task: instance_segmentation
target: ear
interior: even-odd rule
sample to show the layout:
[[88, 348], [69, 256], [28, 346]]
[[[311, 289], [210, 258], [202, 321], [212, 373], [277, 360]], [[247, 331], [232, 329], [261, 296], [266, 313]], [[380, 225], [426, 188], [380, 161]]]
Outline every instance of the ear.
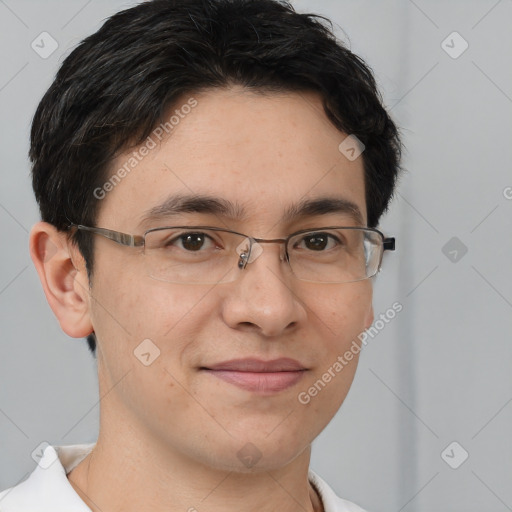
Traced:
[[58, 320], [63, 331], [71, 337], [79, 338], [88, 336], [93, 330], [90, 315], [90, 304], [89, 283], [86, 270], [85, 262], [78, 250], [68, 239], [66, 233], [58, 231], [53, 225], [45, 222], [38, 222], [31, 230], [29, 240], [30, 254], [39, 276], [48, 302]]

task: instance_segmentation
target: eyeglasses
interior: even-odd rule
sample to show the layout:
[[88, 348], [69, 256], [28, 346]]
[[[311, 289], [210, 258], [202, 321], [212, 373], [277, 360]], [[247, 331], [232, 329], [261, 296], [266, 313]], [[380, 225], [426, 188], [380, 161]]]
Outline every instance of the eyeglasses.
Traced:
[[380, 269], [384, 250], [395, 250], [395, 238], [387, 238], [377, 229], [361, 227], [325, 227], [298, 231], [283, 239], [266, 239], [256, 238], [230, 230], [205, 226], [182, 226], [153, 228], [141, 235], [132, 235], [102, 228], [72, 224], [68, 227], [100, 235], [124, 246], [143, 248], [146, 273], [152, 278], [166, 282], [192, 284], [214, 284], [234, 281], [247, 266], [258, 258], [263, 251], [262, 244], [277, 243], [284, 245], [284, 255], [281, 251], [280, 260], [287, 262], [292, 273], [298, 280], [319, 283], [346, 283], [360, 281], [375, 276]]

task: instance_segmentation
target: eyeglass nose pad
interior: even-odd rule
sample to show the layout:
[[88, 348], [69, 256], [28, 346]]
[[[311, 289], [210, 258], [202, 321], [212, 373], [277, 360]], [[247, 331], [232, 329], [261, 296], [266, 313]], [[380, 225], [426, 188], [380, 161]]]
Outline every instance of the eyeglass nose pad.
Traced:
[[250, 258], [251, 250], [251, 241], [249, 238], [245, 238], [236, 248], [236, 252], [240, 257], [238, 261], [238, 269], [245, 269]]
[[240, 258], [238, 262], [238, 268], [241, 269], [245, 269], [246, 266], [248, 261], [248, 254], [246, 253], [242, 253], [241, 255], [240, 253]]
[[252, 239], [248, 237], [242, 243], [237, 246], [236, 251], [240, 257], [238, 263], [238, 268], [245, 269], [248, 263], [252, 263], [263, 251], [263, 249], [261, 245]]

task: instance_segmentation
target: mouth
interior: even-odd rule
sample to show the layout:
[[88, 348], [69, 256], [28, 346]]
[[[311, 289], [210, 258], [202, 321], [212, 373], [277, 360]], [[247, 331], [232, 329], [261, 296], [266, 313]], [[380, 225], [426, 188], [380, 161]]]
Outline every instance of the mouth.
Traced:
[[206, 367], [201, 367], [200, 370], [235, 386], [251, 392], [266, 394], [277, 393], [293, 386], [299, 382], [302, 378], [307, 369], [297, 361], [289, 358], [283, 358], [267, 361], [254, 358], [246, 358], [227, 361]]

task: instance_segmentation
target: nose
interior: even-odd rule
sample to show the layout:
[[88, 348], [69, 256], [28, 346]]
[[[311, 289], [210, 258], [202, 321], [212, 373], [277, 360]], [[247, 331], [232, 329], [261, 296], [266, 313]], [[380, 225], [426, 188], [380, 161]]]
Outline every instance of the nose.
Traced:
[[226, 285], [226, 290], [222, 306], [222, 315], [225, 322], [228, 326], [234, 329], [258, 332], [262, 335], [268, 337], [278, 336], [296, 328], [306, 320], [306, 310], [299, 293], [296, 289], [297, 284], [287, 263], [282, 256], [284, 249], [278, 244], [261, 244], [260, 253], [254, 260], [252, 252], [250, 263], [242, 270], [237, 267], [236, 271], [238, 275], [236, 280]]

